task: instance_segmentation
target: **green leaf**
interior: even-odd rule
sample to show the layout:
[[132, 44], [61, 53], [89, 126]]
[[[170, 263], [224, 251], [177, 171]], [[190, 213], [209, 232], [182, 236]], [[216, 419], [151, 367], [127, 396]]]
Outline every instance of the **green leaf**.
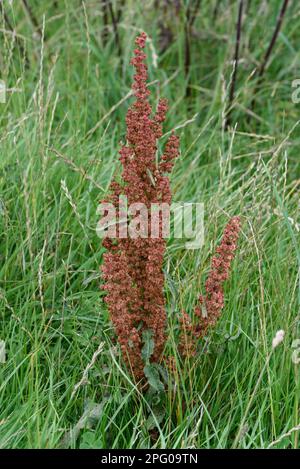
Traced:
[[4, 364], [6, 361], [6, 346], [5, 341], [1, 340], [0, 341], [0, 363]]
[[147, 173], [149, 177], [151, 183], [155, 188], [156, 184], [155, 180], [151, 171], [147, 168]]
[[101, 418], [103, 414], [103, 410], [105, 405], [111, 398], [104, 398], [100, 404], [95, 403], [89, 400], [86, 404], [84, 412], [78, 421], [73, 427], [70, 431], [66, 432], [61, 441], [60, 446], [63, 448], [69, 448], [73, 442], [75, 444], [81, 430], [85, 428], [93, 428]]
[[156, 363], [154, 365], [159, 372], [165, 384], [169, 385], [170, 383], [170, 381], [167, 369], [160, 364]]
[[153, 332], [150, 330], [144, 330], [142, 334], [144, 345], [141, 351], [142, 358], [144, 362], [144, 363], [148, 363], [151, 356], [153, 354], [154, 348]]
[[147, 430], [151, 430], [157, 427], [157, 424], [160, 424], [163, 420], [164, 418], [166, 413], [165, 409], [161, 406], [158, 406], [154, 408], [152, 412], [148, 417], [146, 421], [146, 426]]
[[80, 445], [79, 444], [80, 449], [103, 449], [103, 442], [98, 438], [97, 440], [95, 433], [91, 431], [88, 431], [84, 432], [81, 438]]
[[155, 366], [154, 366], [150, 364], [144, 367], [144, 372], [150, 386], [156, 390], [157, 392], [161, 392], [164, 391], [164, 386], [160, 379], [160, 376], [158, 371]]

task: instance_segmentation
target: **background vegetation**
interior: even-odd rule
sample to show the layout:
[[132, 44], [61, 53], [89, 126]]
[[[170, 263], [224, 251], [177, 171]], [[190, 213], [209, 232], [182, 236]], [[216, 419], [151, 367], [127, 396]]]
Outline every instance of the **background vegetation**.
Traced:
[[[239, 57], [233, 100], [229, 100], [233, 75], [239, 1], [113, 1], [107, 4], [99, 0], [73, 1], [3, 1], [0, 26], [1, 76], [8, 88], [6, 104], [0, 104], [0, 338], [5, 344], [6, 353], [0, 365], [0, 448], [54, 448], [59, 446], [101, 448], [268, 448], [299, 448], [299, 369], [295, 339], [300, 339], [299, 152], [299, 104], [292, 101], [292, 81], [299, 78], [300, 2], [289, 1], [281, 29], [261, 79], [257, 74], [273, 34], [282, 0], [244, 0]], [[205, 342], [196, 361], [177, 363], [165, 395], [163, 413], [141, 395], [122, 363], [99, 285], [103, 250], [96, 234], [97, 202], [104, 197], [113, 174], [118, 170], [117, 153], [125, 133], [124, 115], [129, 104], [132, 69], [129, 65], [135, 36], [142, 29], [151, 37], [147, 50], [153, 103], [159, 95], [169, 98], [170, 109], [164, 131], [176, 128], [181, 140], [181, 153], [172, 175], [174, 200], [205, 202], [205, 244], [202, 250], [185, 251], [180, 244], [170, 243], [165, 261], [166, 289], [169, 323], [169, 350], [176, 355], [179, 311], [192, 311], [209, 267], [209, 258], [230, 215], [242, 215], [243, 228], [231, 278], [226, 287], [226, 307], [215, 331]], [[279, 328], [285, 331], [284, 343], [270, 354], [272, 339]]]

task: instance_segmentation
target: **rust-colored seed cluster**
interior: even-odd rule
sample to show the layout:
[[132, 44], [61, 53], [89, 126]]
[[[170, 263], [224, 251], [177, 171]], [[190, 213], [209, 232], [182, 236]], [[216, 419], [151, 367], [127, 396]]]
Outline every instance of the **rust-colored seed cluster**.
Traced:
[[[158, 362], [161, 358], [166, 338], [166, 314], [163, 290], [164, 278], [162, 267], [166, 245], [162, 233], [162, 217], [159, 218], [160, 229], [158, 237], [119, 237], [119, 227], [115, 239], [105, 238], [102, 244], [107, 248], [102, 269], [105, 283], [103, 287], [107, 293], [105, 298], [125, 361], [132, 371], [136, 379], [141, 379], [144, 375], [144, 364], [142, 354], [144, 331], [150, 331], [154, 344], [151, 361]], [[172, 170], [175, 158], [179, 155], [179, 138], [172, 134], [166, 144], [164, 153], [157, 164], [156, 159], [157, 141], [162, 135], [162, 125], [165, 119], [167, 110], [167, 101], [163, 99], [159, 100], [156, 112], [153, 113], [148, 97], [146, 56], [143, 50], [145, 46], [146, 34], [142, 32], [136, 39], [136, 47], [131, 63], [135, 68], [134, 82], [132, 88], [136, 100], [127, 112], [126, 121], [127, 128], [126, 143], [119, 152], [122, 166], [122, 179], [120, 183], [113, 181], [110, 187], [110, 195], [106, 201], [113, 204], [119, 217], [123, 214], [119, 206], [120, 196], [126, 196], [128, 205], [140, 203], [147, 207], [148, 234], [151, 226], [151, 204], [171, 203], [171, 193], [168, 173]], [[209, 327], [215, 325], [224, 305], [223, 283], [228, 278], [231, 262], [234, 256], [240, 227], [240, 217], [233, 217], [227, 225], [221, 243], [212, 259], [211, 271], [206, 282], [206, 296], [200, 297], [193, 319], [184, 311], [181, 315], [181, 332], [179, 349], [184, 356], [193, 356], [196, 351], [196, 341], [205, 335]]]
[[181, 318], [181, 328], [180, 349], [184, 356], [193, 356], [196, 350], [195, 343], [198, 339], [204, 337], [209, 329], [215, 325], [221, 314], [224, 304], [224, 298], [223, 285], [229, 276], [231, 264], [234, 258], [240, 230], [240, 217], [232, 217], [224, 229], [223, 236], [220, 245], [216, 248], [216, 253], [213, 257], [211, 263], [211, 269], [205, 284], [206, 296], [199, 296], [199, 303], [196, 307], [194, 312], [196, 324], [193, 324], [189, 315], [184, 311]]
[[[150, 360], [159, 361], [165, 344], [166, 314], [163, 290], [164, 280], [162, 266], [165, 249], [165, 242], [160, 229], [160, 238], [119, 238], [112, 240], [107, 238], [103, 241], [107, 251], [104, 255], [103, 275], [105, 282], [104, 288], [107, 293], [105, 300], [108, 305], [111, 316], [125, 360], [138, 380], [142, 377], [144, 365], [141, 355], [141, 350], [143, 345], [142, 336], [144, 330], [151, 330], [154, 341], [154, 351]], [[166, 173], [169, 173], [179, 152], [179, 138], [172, 134], [166, 144], [165, 151], [159, 164], [156, 163], [157, 140], [162, 136], [162, 124], [165, 120], [167, 109], [167, 101], [163, 99], [159, 101], [156, 112], [152, 115], [152, 109], [148, 100], [149, 92], [147, 85], [147, 67], [144, 61], [146, 57], [143, 51], [147, 35], [143, 33], [135, 39], [137, 47], [134, 51], [134, 56], [131, 62], [136, 71], [132, 88], [136, 99], [133, 105], [129, 108], [126, 119], [127, 131], [126, 137], [127, 143], [120, 150], [120, 159], [123, 169], [121, 183], [113, 182], [111, 186], [111, 194], [108, 201], [117, 206], [120, 194], [126, 196], [129, 205], [136, 202], [145, 204], [148, 209], [149, 217], [148, 222], [150, 227], [150, 208], [152, 203], [171, 203], [171, 195], [169, 179]]]

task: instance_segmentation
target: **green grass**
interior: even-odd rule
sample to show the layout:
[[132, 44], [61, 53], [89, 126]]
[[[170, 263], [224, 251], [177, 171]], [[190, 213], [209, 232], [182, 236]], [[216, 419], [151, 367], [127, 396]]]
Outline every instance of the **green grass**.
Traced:
[[[225, 133], [222, 123], [232, 68], [237, 4], [224, 0], [217, 19], [213, 21], [213, 2], [203, 2], [202, 13], [195, 21], [195, 35], [192, 40], [191, 99], [185, 99], [183, 18], [165, 13], [176, 36], [163, 54], [159, 54], [159, 30], [151, 1], [145, 8], [141, 2], [127, 1], [120, 28], [123, 56], [121, 68], [112, 31], [104, 48], [101, 41], [102, 24], [100, 2], [59, 2], [57, 8], [49, 0], [43, 2], [32, 1], [33, 11], [43, 30], [43, 14], [46, 41], [33, 34], [33, 26], [18, 2], [12, 9], [6, 4], [8, 14], [26, 51], [28, 65], [19, 54], [12, 36], [2, 22], [0, 34], [1, 76], [10, 90], [6, 104], [0, 104], [0, 339], [6, 343], [7, 361], [0, 365], [0, 448], [57, 448], [72, 427], [76, 429], [68, 440], [69, 447], [122, 448], [231, 448], [242, 423], [242, 434], [236, 446], [243, 448], [266, 448], [278, 439], [275, 448], [299, 448], [298, 432], [293, 430], [299, 423], [299, 366], [292, 362], [293, 341], [300, 338], [299, 235], [299, 105], [292, 102], [292, 81], [299, 77], [300, 9], [296, 2], [292, 2], [257, 96], [253, 115], [248, 115], [256, 80], [249, 78], [267, 47], [281, 1], [270, 2], [258, 13], [260, 1], [252, 1], [249, 13], [244, 20], [241, 56], [232, 121], [236, 129]], [[183, 309], [192, 311], [208, 270], [210, 257], [229, 215], [242, 215], [243, 228], [231, 277], [226, 286], [226, 304], [222, 317], [194, 361], [183, 363], [176, 359], [177, 368], [165, 395], [165, 415], [156, 430], [149, 432], [147, 422], [155, 410], [134, 384], [122, 362], [99, 286], [103, 249], [96, 233], [97, 205], [106, 192], [113, 174], [118, 171], [117, 152], [125, 133], [125, 114], [131, 99], [122, 100], [131, 87], [132, 71], [128, 65], [137, 28], [148, 32], [159, 57], [156, 69], [148, 46], [150, 80], [160, 81], [151, 86], [153, 104], [159, 94], [169, 99], [170, 107], [165, 132], [180, 125], [181, 153], [172, 175], [173, 200], [205, 202], [205, 246], [200, 250], [188, 252], [175, 243], [168, 244], [165, 265], [169, 330], [168, 351], [175, 354], [179, 312]], [[279, 328], [286, 332], [284, 342], [270, 355], [272, 339]], [[88, 381], [73, 391], [101, 343], [97, 359], [88, 372]], [[93, 403], [95, 416], [83, 422], [80, 418]]]

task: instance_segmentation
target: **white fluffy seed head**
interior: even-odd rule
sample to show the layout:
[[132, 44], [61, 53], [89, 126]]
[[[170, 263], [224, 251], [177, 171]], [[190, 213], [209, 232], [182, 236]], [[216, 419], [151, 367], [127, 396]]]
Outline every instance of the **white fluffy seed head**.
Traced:
[[272, 348], [274, 349], [284, 340], [284, 336], [285, 334], [284, 330], [278, 330], [276, 333], [276, 334], [272, 341]]

